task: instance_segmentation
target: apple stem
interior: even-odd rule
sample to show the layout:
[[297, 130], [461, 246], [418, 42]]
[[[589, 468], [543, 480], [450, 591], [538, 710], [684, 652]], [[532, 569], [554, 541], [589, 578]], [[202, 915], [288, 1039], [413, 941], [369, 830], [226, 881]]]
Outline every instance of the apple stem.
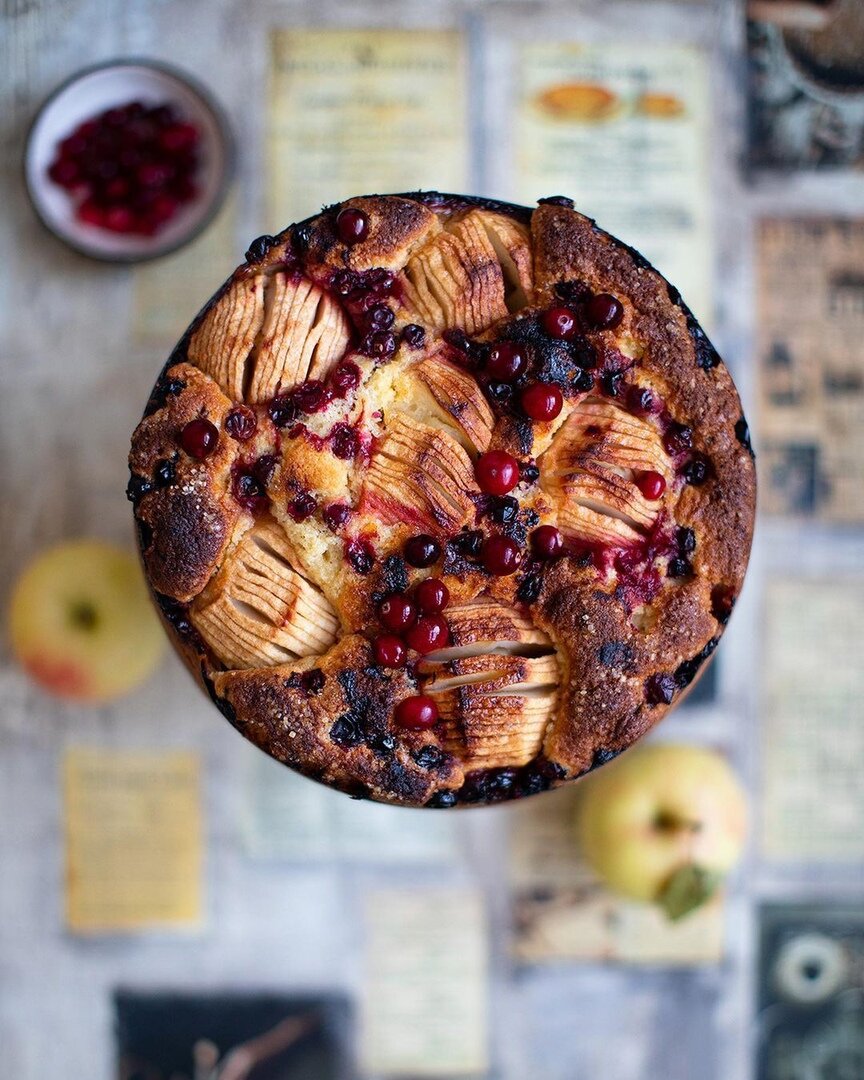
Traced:
[[701, 833], [702, 827], [702, 822], [694, 819], [690, 819], [670, 813], [661, 811], [655, 818], [655, 828], [664, 831], [687, 831], [693, 834]]

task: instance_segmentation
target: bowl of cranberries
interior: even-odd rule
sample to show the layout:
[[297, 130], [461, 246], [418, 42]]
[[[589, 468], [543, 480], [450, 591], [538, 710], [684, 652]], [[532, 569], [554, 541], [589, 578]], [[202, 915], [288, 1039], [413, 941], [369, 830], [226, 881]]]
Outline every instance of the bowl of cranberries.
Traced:
[[53, 234], [84, 255], [110, 261], [134, 262], [167, 254], [192, 239], [209, 223], [224, 199], [233, 171], [233, 142], [222, 112], [205, 91], [180, 72], [151, 61], [117, 61], [85, 70], [58, 88], [41, 107], [30, 131], [25, 156], [25, 174], [29, 196], [40, 219]]

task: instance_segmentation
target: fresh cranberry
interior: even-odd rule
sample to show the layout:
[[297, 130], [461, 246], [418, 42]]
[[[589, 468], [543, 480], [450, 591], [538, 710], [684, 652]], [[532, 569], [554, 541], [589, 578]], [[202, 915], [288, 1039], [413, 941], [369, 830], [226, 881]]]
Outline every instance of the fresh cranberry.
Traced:
[[475, 475], [481, 490], [492, 495], [505, 495], [519, 483], [519, 462], [507, 452], [493, 450], [479, 456], [474, 467]]
[[334, 396], [341, 398], [345, 396], [351, 391], [356, 389], [359, 384], [361, 376], [360, 368], [353, 361], [345, 361], [336, 368], [330, 377], [330, 383]]
[[438, 722], [438, 708], [433, 699], [424, 695], [419, 695], [404, 699], [397, 705], [394, 714], [394, 723], [403, 729], [419, 731], [431, 729]]
[[486, 371], [491, 378], [500, 382], [509, 383], [516, 379], [526, 367], [527, 361], [523, 349], [516, 343], [509, 341], [502, 341], [491, 348], [486, 365]]
[[209, 456], [215, 449], [218, 442], [218, 430], [214, 424], [200, 416], [186, 424], [182, 430], [180, 437], [180, 443], [184, 451], [191, 457], [197, 460], [202, 460]]
[[585, 318], [595, 329], [614, 329], [621, 323], [624, 313], [624, 308], [620, 301], [609, 293], [601, 293], [593, 296], [587, 303], [585, 307]]
[[548, 383], [535, 383], [525, 389], [521, 396], [521, 404], [524, 411], [531, 419], [538, 421], [551, 421], [559, 415], [563, 406], [563, 396], [561, 391], [556, 385]]
[[384, 598], [379, 604], [377, 609], [379, 620], [385, 629], [396, 632], [403, 631], [413, 624], [416, 618], [416, 608], [410, 599], [402, 593], [393, 593]]
[[450, 642], [450, 632], [446, 620], [440, 615], [426, 615], [419, 618], [416, 623], [407, 630], [405, 638], [409, 647], [422, 654], [429, 653], [439, 648], [445, 647]]
[[489, 573], [495, 576], [510, 576], [518, 570], [523, 560], [523, 551], [517, 543], [508, 537], [500, 535], [492, 535], [484, 541], [481, 552], [481, 560], [484, 567]]
[[105, 197], [113, 201], [123, 200], [129, 193], [130, 189], [130, 185], [129, 181], [122, 177], [117, 177], [105, 186]]
[[656, 501], [660, 499], [666, 490], [666, 482], [664, 477], [659, 473], [655, 471], [646, 471], [639, 474], [636, 479], [637, 486], [646, 500], [652, 501]]
[[244, 442], [249, 440], [255, 434], [257, 427], [257, 419], [253, 410], [246, 406], [241, 405], [230, 410], [225, 419], [224, 426], [228, 435], [238, 441]]
[[287, 505], [287, 511], [294, 521], [299, 523], [304, 521], [313, 515], [317, 507], [317, 501], [309, 492], [303, 492]]
[[550, 525], [543, 525], [533, 531], [530, 538], [532, 552], [535, 557], [544, 561], [553, 559], [560, 555], [563, 549], [563, 537], [558, 529]]
[[353, 245], [363, 241], [367, 237], [369, 227], [368, 216], [361, 210], [350, 207], [345, 207], [339, 211], [336, 220], [336, 229], [340, 240], [347, 245]]
[[433, 537], [427, 534], [419, 534], [407, 540], [404, 546], [404, 555], [407, 562], [412, 566], [418, 568], [427, 568], [437, 561], [441, 555], [441, 546]]
[[406, 646], [399, 637], [387, 634], [375, 638], [372, 643], [373, 657], [377, 665], [390, 668], [400, 668], [405, 665], [407, 654]]
[[417, 324], [407, 324], [402, 331], [402, 339], [411, 349], [419, 349], [425, 344], [425, 329], [421, 326]]
[[339, 424], [334, 428], [331, 438], [331, 448], [334, 455], [342, 460], [351, 460], [356, 456], [360, 448], [359, 437], [356, 430], [346, 424]]
[[309, 380], [297, 388], [293, 393], [294, 402], [300, 412], [310, 414], [322, 411], [329, 405], [332, 398], [330, 390], [319, 380]]
[[331, 503], [324, 508], [322, 515], [325, 523], [332, 532], [336, 533], [343, 527], [353, 512], [346, 504], [340, 503]]
[[134, 223], [134, 217], [131, 211], [126, 206], [110, 206], [106, 211], [104, 224], [106, 229], [120, 233], [127, 233], [132, 230]]
[[146, 162], [137, 168], [136, 177], [142, 187], [161, 187], [174, 177], [174, 169], [168, 164], [164, 162]]
[[672, 420], [663, 438], [663, 443], [665, 448], [669, 454], [674, 455], [680, 454], [692, 447], [692, 430], [688, 427]]
[[104, 227], [105, 223], [105, 211], [92, 199], [86, 199], [77, 207], [76, 216], [81, 222], [99, 227]]
[[450, 597], [448, 588], [440, 579], [430, 578], [422, 581], [417, 585], [414, 594], [418, 607], [423, 614], [438, 614], [448, 605]]
[[175, 215], [178, 209], [180, 204], [177, 198], [167, 195], [160, 195], [154, 199], [149, 209], [148, 217], [158, 224], [165, 222]]
[[368, 541], [356, 539], [347, 543], [345, 551], [346, 557], [355, 572], [362, 575], [369, 574], [375, 562], [375, 555], [374, 550]]
[[575, 336], [579, 328], [577, 316], [573, 310], [564, 306], [555, 306], [544, 312], [541, 320], [544, 331], [553, 338], [566, 340]]
[[275, 396], [268, 406], [268, 415], [276, 427], [283, 428], [294, 422], [298, 414], [298, 408], [293, 395], [285, 393]]
[[195, 145], [199, 136], [198, 130], [193, 125], [186, 123], [178, 123], [167, 128], [160, 137], [160, 142], [163, 148], [172, 153], [187, 149]]
[[75, 162], [69, 158], [61, 157], [55, 160], [53, 164], [49, 167], [48, 174], [50, 178], [59, 186], [68, 189], [73, 188], [79, 180], [80, 176], [79, 168]]

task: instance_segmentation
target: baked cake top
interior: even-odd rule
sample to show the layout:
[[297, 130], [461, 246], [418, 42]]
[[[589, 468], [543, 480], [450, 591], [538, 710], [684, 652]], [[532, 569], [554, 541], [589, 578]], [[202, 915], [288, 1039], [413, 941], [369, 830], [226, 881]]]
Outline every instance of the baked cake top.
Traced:
[[419, 194], [355, 198], [251, 246], [246, 259], [191, 325], [160, 376], [132, 443], [130, 488], [146, 573], [180, 652], [226, 716], [250, 739], [292, 768], [353, 794], [401, 804], [444, 807], [531, 794], [576, 777], [617, 754], [650, 728], [680, 696], [716, 646], [742, 584], [754, 524], [755, 476], [746, 423], [728, 371], [676, 291], [640, 256], [557, 196], [530, 209], [458, 196]]

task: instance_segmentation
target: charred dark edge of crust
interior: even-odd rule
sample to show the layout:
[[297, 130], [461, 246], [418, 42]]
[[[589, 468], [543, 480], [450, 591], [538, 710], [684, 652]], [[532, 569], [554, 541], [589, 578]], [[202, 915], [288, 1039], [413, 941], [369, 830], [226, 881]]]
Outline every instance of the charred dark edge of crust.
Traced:
[[[612, 730], [601, 733], [595, 727], [589, 732], [595, 746], [588, 763], [577, 769], [547, 759], [542, 755], [519, 769], [490, 769], [467, 774], [459, 788], [441, 788], [424, 805], [431, 807], [466, 806], [506, 800], [553, 788], [606, 764], [628, 748], [668, 712], [669, 705], [651, 708], [634, 723], [622, 716]], [[290, 226], [277, 235], [258, 238], [246, 253], [246, 258], [202, 307], [162, 367], [144, 411], [145, 417], [163, 405], [164, 383], [169, 368], [187, 360], [187, 346], [200, 323], [236, 279], [265, 258], [272, 248], [287, 241], [295, 244], [323, 214], [334, 211], [342, 203], [336, 203]], [[664, 287], [669, 303], [682, 310], [698, 367], [707, 374], [724, 363], [679, 292], [641, 253], [604, 230], [592, 219], [582, 214], [598, 237], [626, 255], [638, 269], [650, 271]], [[164, 606], [162, 597], [152, 594], [172, 644], [195, 679], [232, 725], [242, 731], [232, 704], [217, 693], [211, 675], [221, 667], [196, 632], [182, 636]], [[362, 196], [366, 198], [399, 198], [414, 201], [433, 211], [456, 213], [473, 208], [505, 214], [529, 226], [536, 208], [488, 198], [431, 191], [415, 191]], [[679, 666], [693, 668], [676, 697], [676, 704], [701, 674], [725, 628], [725, 621], [703, 648]], [[333, 780], [292, 763], [291, 768], [357, 798], [368, 797], [368, 790], [346, 778]], [[739, 508], [750, 511], [750, 536], [752, 540], [752, 513], [755, 503], [755, 476], [752, 472], [735, 497]], [[746, 419], [742, 412], [733, 428], [737, 442], [753, 456]], [[740, 590], [747, 564], [747, 551], [740, 551], [737, 560], [736, 586]], [[269, 753], [266, 741], [251, 739]], [[709, 359], [700, 363], [700, 352]], [[139, 534], [138, 547], [143, 559]]]

